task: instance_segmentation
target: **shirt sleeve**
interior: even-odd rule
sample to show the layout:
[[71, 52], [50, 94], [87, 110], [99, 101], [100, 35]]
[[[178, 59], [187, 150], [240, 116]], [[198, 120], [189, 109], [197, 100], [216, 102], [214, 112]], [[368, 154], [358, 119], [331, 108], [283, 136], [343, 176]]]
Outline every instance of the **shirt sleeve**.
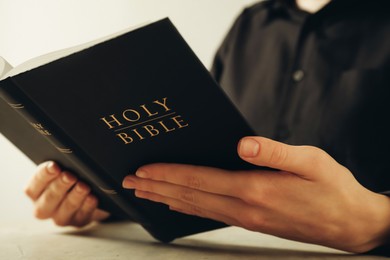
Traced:
[[242, 26], [245, 15], [247, 12], [249, 8], [247, 8], [237, 17], [232, 26], [229, 30], [227, 34], [222, 42], [215, 55], [214, 58], [210, 72], [216, 81], [219, 82], [224, 69], [224, 65], [227, 54], [229, 51], [230, 47], [234, 44], [236, 37]]

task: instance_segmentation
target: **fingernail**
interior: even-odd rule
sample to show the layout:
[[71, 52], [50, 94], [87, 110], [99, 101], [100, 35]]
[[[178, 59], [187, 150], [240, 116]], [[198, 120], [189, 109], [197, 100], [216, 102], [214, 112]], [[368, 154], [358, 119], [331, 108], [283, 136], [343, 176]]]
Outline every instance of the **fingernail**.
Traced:
[[141, 169], [137, 170], [137, 172], [135, 173], [137, 177], [143, 178], [147, 178], [147, 172], [143, 170], [139, 170]]
[[75, 186], [76, 191], [79, 193], [87, 193], [89, 191], [89, 187], [85, 184], [80, 182]]
[[46, 165], [47, 171], [49, 174], [53, 174], [53, 175], [58, 173], [60, 170], [58, 166], [52, 161], [50, 161], [49, 163], [48, 161], [47, 167]]
[[241, 140], [239, 146], [239, 152], [242, 157], [246, 157], [248, 158], [255, 157], [258, 155], [260, 146], [258, 142], [252, 138], [245, 138]]
[[62, 177], [63, 182], [67, 184], [69, 184], [75, 181], [76, 179], [75, 177], [69, 174], [65, 173], [64, 173]]
[[129, 189], [133, 189], [137, 186], [134, 184], [136, 184], [133, 176], [126, 176], [123, 181], [122, 186], [125, 188]]

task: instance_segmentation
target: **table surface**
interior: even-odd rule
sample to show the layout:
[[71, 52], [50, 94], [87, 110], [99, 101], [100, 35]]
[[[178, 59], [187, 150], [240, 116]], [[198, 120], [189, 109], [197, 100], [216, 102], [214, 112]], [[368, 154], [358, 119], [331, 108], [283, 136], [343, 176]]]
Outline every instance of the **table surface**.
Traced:
[[233, 259], [332, 259], [336, 260], [345, 259], [355, 260], [366, 259], [387, 259], [383, 257], [360, 255], [354, 255], [321, 246], [312, 245], [290, 241], [233, 227], [203, 233], [176, 240], [168, 245], [156, 241], [138, 225], [130, 222], [114, 223], [94, 225], [81, 229], [55, 227], [50, 221], [35, 221], [27, 223], [0, 223], [0, 259], [37, 259], [42, 260], [81, 259], [85, 260], [90, 259], [162, 259], [177, 260], [205, 259], [209, 260], [220, 259], [226, 260]]

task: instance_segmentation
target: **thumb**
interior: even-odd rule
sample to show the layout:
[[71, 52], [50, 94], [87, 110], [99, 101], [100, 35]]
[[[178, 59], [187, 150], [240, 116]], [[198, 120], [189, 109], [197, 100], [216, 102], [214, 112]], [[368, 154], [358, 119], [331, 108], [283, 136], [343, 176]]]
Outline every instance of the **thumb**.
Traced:
[[314, 146], [297, 146], [289, 145], [266, 138], [265, 137], [245, 137], [241, 139], [238, 145], [238, 154], [242, 159], [255, 165], [268, 167], [276, 169], [290, 172], [305, 178], [312, 179], [314, 172], [317, 176], [322, 172], [333, 172], [333, 167], [340, 167], [340, 165], [329, 155], [324, 151]]

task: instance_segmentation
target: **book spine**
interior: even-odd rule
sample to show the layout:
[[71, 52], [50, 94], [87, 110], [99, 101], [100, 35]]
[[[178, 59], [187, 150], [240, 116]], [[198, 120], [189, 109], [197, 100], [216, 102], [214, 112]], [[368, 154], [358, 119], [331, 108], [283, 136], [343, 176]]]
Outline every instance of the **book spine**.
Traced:
[[[112, 202], [129, 217], [134, 220], [145, 226], [147, 224], [139, 212], [131, 206], [129, 202], [123, 199], [113, 187], [110, 180], [96, 174], [96, 169], [93, 169], [78, 157], [80, 151], [74, 151], [73, 147], [67, 145], [61, 139], [64, 135], [54, 123], [50, 121], [43, 111], [31, 100], [27, 97], [21, 89], [13, 82], [11, 78], [8, 78], [0, 82], [0, 97], [20, 116], [26, 120], [30, 126], [32, 130], [37, 131], [46, 140], [48, 144], [54, 147], [56, 151], [64, 155], [60, 158], [65, 158], [65, 161], [61, 162], [66, 169], [71, 169], [90, 185], [92, 189], [96, 194], [99, 199], [104, 197], [105, 200], [109, 200]], [[113, 210], [118, 213], [118, 208]], [[106, 209], [111, 209], [108, 206]]]

